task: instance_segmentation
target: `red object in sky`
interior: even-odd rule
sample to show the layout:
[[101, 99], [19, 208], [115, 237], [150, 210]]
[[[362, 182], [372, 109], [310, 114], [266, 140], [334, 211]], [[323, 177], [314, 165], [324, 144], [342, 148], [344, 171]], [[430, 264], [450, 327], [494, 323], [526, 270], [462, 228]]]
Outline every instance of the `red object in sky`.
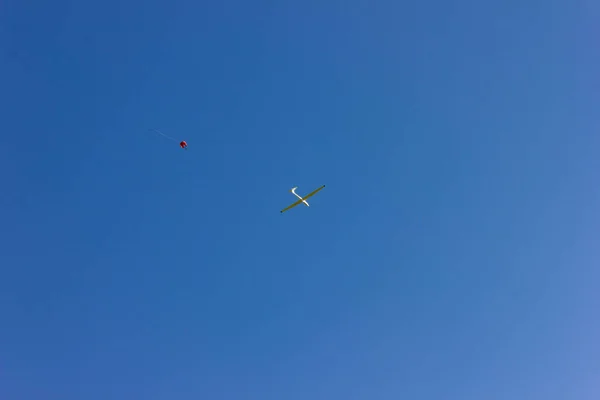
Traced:
[[183, 149], [187, 149], [187, 145], [188, 146], [186, 142], [185, 141], [181, 141], [183, 142], [180, 142], [180, 147]]

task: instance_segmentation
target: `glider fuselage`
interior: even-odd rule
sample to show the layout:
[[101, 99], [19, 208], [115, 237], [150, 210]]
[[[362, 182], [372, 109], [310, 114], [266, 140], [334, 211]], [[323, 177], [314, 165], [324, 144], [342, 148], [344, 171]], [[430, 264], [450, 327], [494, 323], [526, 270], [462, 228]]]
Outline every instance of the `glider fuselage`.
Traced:
[[291, 189], [291, 192], [297, 197], [307, 206], [309, 206], [309, 203], [305, 200], [299, 195], [294, 191], [298, 188], [296, 187], [295, 187]]

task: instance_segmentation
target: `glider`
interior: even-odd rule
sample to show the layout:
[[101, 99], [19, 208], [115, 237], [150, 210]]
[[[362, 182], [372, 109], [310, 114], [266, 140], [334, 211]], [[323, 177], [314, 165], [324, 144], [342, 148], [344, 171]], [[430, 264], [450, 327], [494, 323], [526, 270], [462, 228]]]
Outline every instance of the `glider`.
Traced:
[[315, 194], [325, 187], [325, 185], [323, 185], [307, 195], [304, 198], [298, 195], [295, 191], [297, 187], [292, 188], [290, 191], [292, 193], [297, 197], [300, 199], [284, 209], [280, 211], [282, 213], [300, 204], [300, 203], [304, 203], [307, 207], [310, 204], [305, 200], [307, 199]]

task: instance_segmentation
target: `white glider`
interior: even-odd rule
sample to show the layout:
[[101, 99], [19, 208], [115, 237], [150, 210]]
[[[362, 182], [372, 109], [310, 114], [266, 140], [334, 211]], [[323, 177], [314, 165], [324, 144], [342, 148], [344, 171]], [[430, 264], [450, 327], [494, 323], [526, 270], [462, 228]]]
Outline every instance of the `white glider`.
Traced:
[[282, 213], [300, 204], [300, 203], [304, 203], [307, 207], [309, 204], [306, 200], [318, 192], [326, 186], [324, 185], [323, 185], [307, 195], [304, 198], [298, 195], [295, 191], [297, 187], [292, 188], [290, 191], [292, 193], [297, 197], [300, 199], [284, 209], [280, 211]]

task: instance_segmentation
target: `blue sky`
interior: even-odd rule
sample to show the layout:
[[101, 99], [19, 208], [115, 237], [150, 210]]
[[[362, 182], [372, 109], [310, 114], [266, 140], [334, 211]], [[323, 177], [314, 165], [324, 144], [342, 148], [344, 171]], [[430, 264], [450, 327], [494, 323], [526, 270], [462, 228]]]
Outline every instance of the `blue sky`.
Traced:
[[[598, 77], [597, 6], [593, 1], [347, 1], [185, 1], [23, 2], [10, 0], [0, 5], [0, 105], [2, 110], [0, 144], [0, 397], [4, 399], [289, 399], [447, 399], [597, 399], [600, 395], [600, 338], [598, 279], [600, 222]], [[278, 211], [295, 200], [288, 190], [297, 185], [302, 195], [323, 184], [327, 187], [312, 199], [310, 208], [298, 207], [281, 215]], [[188, 142], [189, 151], [148, 131], [151, 127]]]

